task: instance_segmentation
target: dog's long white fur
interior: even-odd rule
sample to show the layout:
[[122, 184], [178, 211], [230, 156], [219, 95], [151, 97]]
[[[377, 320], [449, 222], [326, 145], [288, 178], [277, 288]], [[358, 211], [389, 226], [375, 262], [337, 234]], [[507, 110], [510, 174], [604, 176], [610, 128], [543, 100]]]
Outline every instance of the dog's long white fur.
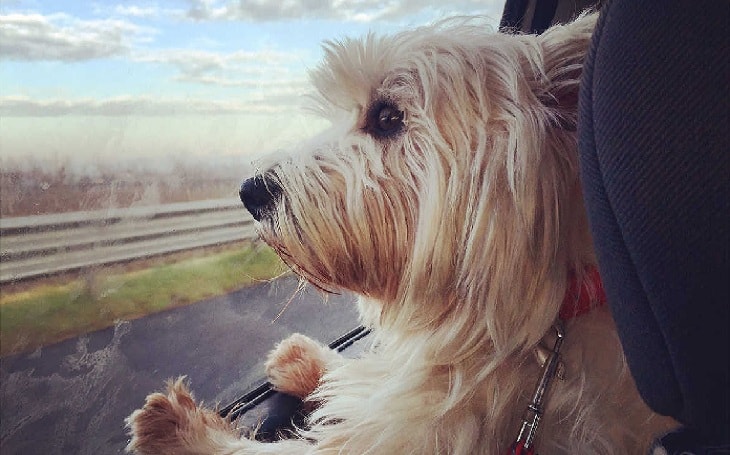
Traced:
[[[502, 454], [514, 439], [540, 369], [530, 353], [556, 319], [570, 272], [595, 263], [580, 191], [576, 134], [578, 85], [596, 16], [588, 13], [569, 25], [553, 27], [540, 36], [487, 33], [477, 19], [461, 18], [389, 37], [373, 37], [327, 44], [325, 61], [311, 76], [319, 94], [314, 109], [334, 122], [331, 132], [266, 170], [284, 191], [276, 212], [262, 221], [261, 234], [297, 272], [317, 286], [357, 292], [363, 321], [375, 329], [375, 348], [356, 360], [344, 360], [305, 342], [294, 357], [285, 345], [269, 360], [274, 383], [283, 390], [301, 390], [297, 377], [325, 370], [309, 399], [320, 404], [300, 438], [267, 444], [240, 438], [211, 414], [191, 406], [182, 382], [171, 384], [167, 395], [155, 394], [127, 420], [133, 437], [128, 449], [141, 453], [238, 454]], [[599, 309], [568, 323], [564, 355], [566, 378], [553, 386], [536, 444], [541, 454], [644, 454], [653, 438], [674, 423], [653, 414], [638, 398], [608, 311]], [[403, 131], [382, 139], [368, 133], [368, 112], [379, 103], [389, 103], [405, 113]], [[160, 419], [174, 420], [174, 430], [159, 424]]]

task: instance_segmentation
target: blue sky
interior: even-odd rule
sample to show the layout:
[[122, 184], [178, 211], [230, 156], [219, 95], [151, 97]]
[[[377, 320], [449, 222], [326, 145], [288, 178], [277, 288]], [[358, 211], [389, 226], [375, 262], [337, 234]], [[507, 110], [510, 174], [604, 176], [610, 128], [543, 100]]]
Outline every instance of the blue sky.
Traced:
[[479, 14], [491, 17], [496, 28], [504, 0], [461, 0], [454, 2], [403, 0], [250, 0], [128, 1], [88, 2], [64, 0], [0, 0], [0, 159], [89, 160], [137, 159], [143, 157], [239, 155], [254, 157], [278, 148], [287, 148], [324, 125], [301, 112], [303, 95], [310, 90], [305, 71], [320, 59], [320, 45], [323, 40], [365, 35], [368, 31], [390, 33], [455, 14]]

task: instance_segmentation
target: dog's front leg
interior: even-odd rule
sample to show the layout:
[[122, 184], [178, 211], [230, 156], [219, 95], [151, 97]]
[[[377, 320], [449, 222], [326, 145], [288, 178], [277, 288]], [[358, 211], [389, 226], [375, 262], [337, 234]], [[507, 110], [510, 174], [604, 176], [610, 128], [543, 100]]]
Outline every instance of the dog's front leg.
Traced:
[[291, 440], [265, 444], [240, 437], [231, 423], [221, 418], [215, 411], [199, 407], [181, 378], [169, 382], [166, 393], [155, 393], [148, 396], [142, 409], [137, 410], [125, 420], [131, 438], [126, 450], [131, 453], [142, 455], [300, 455], [310, 452], [313, 447], [304, 440]]
[[316, 341], [301, 334], [295, 333], [278, 344], [268, 357], [265, 366], [268, 378], [274, 388], [278, 391], [293, 395], [303, 399], [313, 392], [319, 384], [323, 374], [345, 360], [340, 354]]

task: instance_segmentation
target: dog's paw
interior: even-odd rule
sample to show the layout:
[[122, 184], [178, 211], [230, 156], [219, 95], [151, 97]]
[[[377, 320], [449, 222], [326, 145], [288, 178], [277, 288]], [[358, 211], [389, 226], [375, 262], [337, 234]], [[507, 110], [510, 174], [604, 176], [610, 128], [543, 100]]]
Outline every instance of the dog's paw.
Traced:
[[303, 335], [295, 333], [278, 344], [275, 349], [271, 351], [265, 364], [266, 372], [270, 382], [277, 391], [304, 398], [315, 390], [327, 369], [327, 365], [339, 358], [339, 355], [327, 347]]
[[167, 393], [154, 393], [147, 396], [145, 404], [142, 409], [137, 410], [125, 420], [131, 439], [126, 448], [127, 452], [141, 454], [181, 454], [214, 453], [222, 435], [227, 433], [234, 437], [232, 426], [214, 412], [197, 406], [192, 395], [184, 383], [184, 378], [180, 378], [175, 381], [169, 381], [167, 385]]

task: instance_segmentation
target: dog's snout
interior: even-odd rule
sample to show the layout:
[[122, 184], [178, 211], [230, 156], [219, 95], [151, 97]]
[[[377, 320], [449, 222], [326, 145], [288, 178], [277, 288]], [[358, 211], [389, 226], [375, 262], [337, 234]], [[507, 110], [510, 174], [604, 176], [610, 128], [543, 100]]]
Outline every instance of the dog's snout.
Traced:
[[239, 193], [241, 200], [246, 208], [251, 214], [255, 220], [260, 221], [265, 214], [273, 209], [282, 190], [275, 181], [265, 175], [258, 175], [244, 181], [241, 185]]

